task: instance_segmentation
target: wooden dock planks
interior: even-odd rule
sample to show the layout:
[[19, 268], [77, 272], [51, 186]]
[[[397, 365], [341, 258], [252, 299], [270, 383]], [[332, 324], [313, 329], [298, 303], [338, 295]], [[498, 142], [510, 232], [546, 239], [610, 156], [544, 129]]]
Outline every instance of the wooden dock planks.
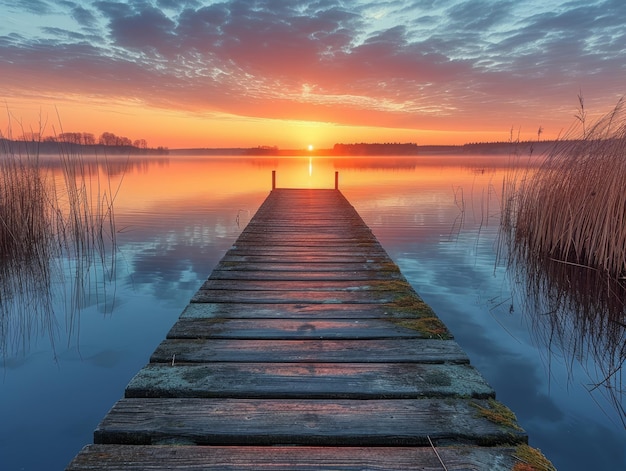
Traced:
[[428, 306], [419, 298], [354, 209], [338, 190], [308, 190], [274, 189], [202, 287], [145, 366], [128, 385], [124, 397], [113, 407], [94, 432], [94, 445], [86, 446], [66, 468], [72, 471], [92, 469], [399, 469], [513, 469], [515, 445], [527, 442], [527, 435], [513, 423], [508, 425], [488, 420], [482, 412], [494, 408], [494, 393]]

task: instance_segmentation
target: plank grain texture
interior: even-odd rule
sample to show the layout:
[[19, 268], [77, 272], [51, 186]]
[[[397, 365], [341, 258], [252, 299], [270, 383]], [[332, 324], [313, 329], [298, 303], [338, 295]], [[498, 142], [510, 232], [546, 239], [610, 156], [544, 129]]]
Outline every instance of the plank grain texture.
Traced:
[[379, 339], [402, 338], [428, 338], [427, 334], [380, 319], [281, 319], [277, 318], [255, 319], [213, 319], [180, 319], [167, 334], [167, 339], [188, 339], [213, 338], [283, 340], [306, 339]]
[[299, 363], [226, 363], [214, 362], [199, 364], [151, 364], [140, 370], [126, 388], [125, 396], [134, 398], [149, 397], [215, 397], [248, 398], [385, 399], [394, 398], [453, 397], [461, 395], [465, 397], [484, 398], [494, 397], [495, 393], [485, 382], [481, 375], [471, 365], [445, 364], [436, 365], [417, 363], [356, 363], [352, 364], [320, 363], [303, 364]]
[[428, 436], [437, 444], [473, 443], [478, 446], [526, 443], [527, 439], [524, 433], [495, 424], [476, 413], [476, 406], [487, 407], [484, 401], [459, 398], [439, 398], [382, 400], [236, 399], [186, 398], [128, 398], [118, 401], [94, 432], [94, 443], [107, 444], [115, 443], [144, 445], [149, 444], [246, 445], [399, 446], [428, 446]]
[[168, 363], [172, 361], [195, 363], [219, 362], [242, 362], [259, 361], [280, 363], [284, 362], [383, 363], [469, 363], [469, 358], [456, 342], [449, 340], [423, 339], [419, 342], [409, 339], [365, 339], [361, 340], [347, 339], [338, 340], [332, 339], [322, 340], [306, 338], [295, 340], [281, 340], [217, 338], [207, 339], [198, 338], [193, 340], [179, 339], [166, 339], [157, 348], [151, 357], [152, 363]]
[[[281, 471], [290, 470], [311, 471], [361, 471], [365, 470], [398, 471], [411, 470], [432, 471], [442, 471], [441, 461], [430, 447], [315, 447], [277, 446], [273, 447], [187, 446], [87, 445], [68, 467], [67, 471], [94, 471], [98, 470], [119, 471], [138, 470], [167, 471], [173, 469], [183, 469], [189, 471], [233, 471], [237, 470], [252, 471]], [[462, 447], [442, 447], [437, 450], [448, 470], [471, 470], [510, 471], [518, 461], [513, 456], [515, 449], [511, 447]]]

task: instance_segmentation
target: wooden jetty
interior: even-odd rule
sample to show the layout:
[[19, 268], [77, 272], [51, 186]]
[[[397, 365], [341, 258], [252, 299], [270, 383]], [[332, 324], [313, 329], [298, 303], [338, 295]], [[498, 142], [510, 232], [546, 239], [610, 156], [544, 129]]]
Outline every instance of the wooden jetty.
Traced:
[[511, 470], [520, 462], [515, 449], [527, 442], [527, 434], [505, 415], [508, 410], [495, 401], [494, 392], [429, 307], [420, 299], [340, 190], [273, 189], [254, 217], [188, 305], [148, 363], [128, 384], [124, 398], [117, 402], [95, 430], [94, 443], [85, 447], [68, 466], [68, 471], [145, 469], [264, 470], [371, 470]]

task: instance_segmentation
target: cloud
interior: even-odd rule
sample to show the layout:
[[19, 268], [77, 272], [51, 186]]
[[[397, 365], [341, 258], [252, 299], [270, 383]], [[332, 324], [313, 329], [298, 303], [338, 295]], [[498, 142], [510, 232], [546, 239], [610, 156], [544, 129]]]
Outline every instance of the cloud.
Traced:
[[92, 12], [80, 6], [74, 5], [71, 9], [71, 15], [78, 23], [83, 25], [87, 27], [91, 27], [96, 26], [96, 18]]
[[158, 51], [163, 55], [168, 55], [169, 49], [168, 45], [174, 37], [173, 31], [175, 23], [166, 16], [162, 11], [152, 7], [147, 7], [139, 11], [131, 14], [111, 16], [110, 25], [110, 35], [113, 39], [114, 43], [119, 47], [148, 52], [154, 49]]
[[[140, 1], [61, 2], [54, 5], [38, 0], [32, 0], [10, 8], [18, 15], [57, 18], [65, 7], [68, 19], [39, 27], [38, 33], [0, 30], [0, 60], [9, 65], [2, 79], [6, 94], [53, 93], [67, 88], [76, 93], [121, 96], [155, 106], [203, 112], [218, 111], [246, 116], [329, 121], [344, 124], [372, 124], [413, 127], [440, 125], [486, 126], [489, 120], [498, 124], [504, 119], [533, 119], [548, 108], [561, 112], [576, 100], [575, 94], [583, 87], [605, 104], [623, 93], [619, 77], [624, 74], [623, 49], [626, 32], [620, 20], [626, 16], [626, 4], [616, 0], [548, 5], [486, 0], [433, 2], [333, 0], [301, 1]], [[45, 83], [35, 77], [48, 76]]]
[[19, 2], [19, 5], [14, 4], [17, 2], [9, 1], [4, 1], [0, 2], [0, 5], [4, 5], [7, 7], [12, 7], [18, 10], [22, 10], [29, 13], [40, 15], [52, 12], [53, 10], [49, 3], [44, 0], [23, 0]]

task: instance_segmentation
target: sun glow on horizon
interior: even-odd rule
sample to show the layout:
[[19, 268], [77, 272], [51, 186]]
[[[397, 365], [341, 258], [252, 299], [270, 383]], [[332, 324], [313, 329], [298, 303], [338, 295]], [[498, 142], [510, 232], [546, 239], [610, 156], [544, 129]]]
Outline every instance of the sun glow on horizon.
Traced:
[[[509, 139], [510, 128], [480, 130], [449, 128], [445, 130], [398, 128], [382, 126], [340, 125], [324, 122], [287, 120], [271, 118], [253, 118], [217, 113], [207, 116], [182, 110], [157, 108], [133, 103], [116, 103], [104, 104], [97, 101], [85, 107], [84, 102], [89, 102], [89, 97], [85, 97], [85, 101], [81, 103], [59, 99], [57, 103], [46, 102], [37, 106], [32, 100], [27, 102], [12, 101], [7, 103], [8, 113], [0, 116], [0, 132], [19, 138], [23, 129], [39, 129], [39, 123], [43, 122], [42, 137], [49, 136], [62, 132], [82, 132], [93, 133], [97, 139], [105, 131], [132, 139], [145, 139], [150, 147], [165, 147], [170, 149], [191, 148], [217, 148], [271, 146], [281, 149], [303, 149], [302, 142], [317, 142], [304, 145], [304, 149], [311, 153], [330, 148], [337, 143], [378, 142], [414, 142], [420, 145], [460, 145], [472, 142], [505, 141]], [[526, 133], [523, 129], [519, 136], [522, 141], [536, 138], [536, 127]], [[542, 139], [557, 138], [546, 131]]]

